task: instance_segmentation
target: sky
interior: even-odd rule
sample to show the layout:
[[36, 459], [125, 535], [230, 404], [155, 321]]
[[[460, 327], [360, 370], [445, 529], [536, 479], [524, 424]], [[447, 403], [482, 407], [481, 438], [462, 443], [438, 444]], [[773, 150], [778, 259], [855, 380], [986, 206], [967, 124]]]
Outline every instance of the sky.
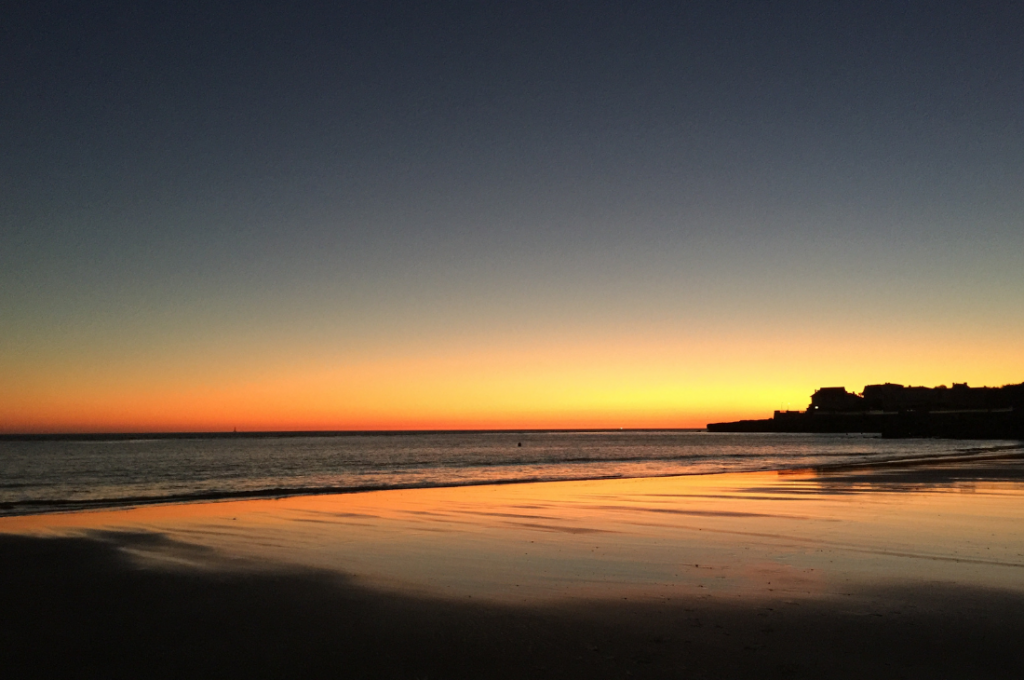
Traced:
[[1011, 2], [251, 2], [41, 2], [5, 9], [0, 36], [0, 432], [647, 427], [689, 427], [805, 407], [816, 387], [878, 383], [999, 385], [1024, 381], [1024, 5]]

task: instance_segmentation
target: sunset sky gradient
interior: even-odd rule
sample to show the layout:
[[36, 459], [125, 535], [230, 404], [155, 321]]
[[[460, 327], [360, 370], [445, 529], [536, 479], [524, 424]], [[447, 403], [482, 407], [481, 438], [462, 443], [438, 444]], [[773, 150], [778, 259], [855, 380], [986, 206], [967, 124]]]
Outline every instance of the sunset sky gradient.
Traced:
[[607, 427], [699, 427], [710, 421], [765, 416], [777, 408], [804, 408], [818, 386], [877, 383], [998, 385], [1024, 381], [1024, 6], [1012, 3], [899, 2], [487, 3], [181, 3], [43, 2], [11, 10], [0, 39], [0, 432]]

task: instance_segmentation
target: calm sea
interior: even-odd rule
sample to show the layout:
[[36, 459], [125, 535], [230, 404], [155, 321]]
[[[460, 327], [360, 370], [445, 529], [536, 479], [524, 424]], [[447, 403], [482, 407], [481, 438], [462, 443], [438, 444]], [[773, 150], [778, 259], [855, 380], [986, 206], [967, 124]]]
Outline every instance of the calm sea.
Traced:
[[863, 435], [743, 434], [670, 431], [637, 432], [451, 433], [72, 441], [0, 441], [0, 516], [139, 504], [387, 489], [554, 480], [652, 476], [783, 469], [980, 453], [1006, 447], [1011, 442], [930, 440], [889, 440]]

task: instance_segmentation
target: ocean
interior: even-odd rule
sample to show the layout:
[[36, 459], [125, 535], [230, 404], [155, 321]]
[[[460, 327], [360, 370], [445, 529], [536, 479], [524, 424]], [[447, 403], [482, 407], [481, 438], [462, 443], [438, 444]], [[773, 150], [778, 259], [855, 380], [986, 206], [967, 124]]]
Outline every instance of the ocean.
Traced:
[[520, 482], [662, 476], [840, 466], [953, 456], [974, 456], [1021, 446], [1012, 442], [947, 440], [890, 440], [868, 435], [742, 434], [674, 431], [390, 433], [330, 434], [307, 436], [262, 436], [113, 439], [105, 440], [0, 440], [0, 515], [15, 515], [158, 503], [171, 503], [408, 488]]

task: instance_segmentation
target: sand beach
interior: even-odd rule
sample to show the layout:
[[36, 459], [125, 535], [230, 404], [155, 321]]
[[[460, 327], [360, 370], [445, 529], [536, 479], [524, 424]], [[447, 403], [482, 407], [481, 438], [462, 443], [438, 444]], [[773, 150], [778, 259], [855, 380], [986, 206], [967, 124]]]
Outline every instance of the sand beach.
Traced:
[[0, 662], [7, 677], [110, 677], [623, 678], [1018, 677], [1024, 654], [1018, 641], [1024, 614], [1024, 462], [1018, 449], [967, 460], [836, 469], [404, 490], [7, 517], [0, 519]]

